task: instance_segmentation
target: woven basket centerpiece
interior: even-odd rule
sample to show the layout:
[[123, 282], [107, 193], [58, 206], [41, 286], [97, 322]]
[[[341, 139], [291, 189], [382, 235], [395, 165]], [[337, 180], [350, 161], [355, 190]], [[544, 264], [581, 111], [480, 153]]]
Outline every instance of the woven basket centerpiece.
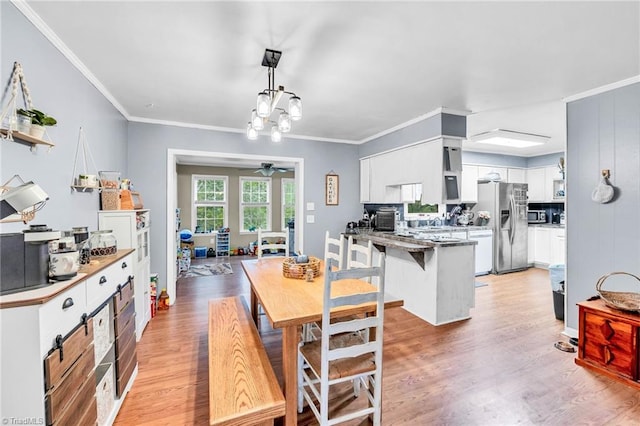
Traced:
[[624, 272], [613, 272], [600, 277], [596, 285], [596, 289], [605, 304], [612, 308], [627, 311], [637, 312], [640, 313], [640, 293], [632, 292], [621, 292], [600, 290], [606, 279], [614, 275], [628, 275], [640, 282], [640, 278], [632, 274]]
[[307, 279], [307, 271], [312, 270], [314, 278], [320, 275], [320, 259], [309, 255], [307, 263], [297, 263], [297, 257], [288, 257], [283, 260], [283, 275], [288, 278], [301, 279]]

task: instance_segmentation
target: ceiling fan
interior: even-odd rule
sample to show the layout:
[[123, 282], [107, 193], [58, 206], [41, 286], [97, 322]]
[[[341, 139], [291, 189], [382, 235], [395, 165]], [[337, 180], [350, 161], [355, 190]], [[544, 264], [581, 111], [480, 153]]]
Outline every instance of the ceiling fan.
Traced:
[[275, 167], [274, 168], [273, 163], [261, 163], [261, 167], [253, 172], [256, 173], [260, 173], [264, 176], [271, 176], [276, 172], [286, 173], [287, 172], [293, 171], [293, 169], [287, 168]]

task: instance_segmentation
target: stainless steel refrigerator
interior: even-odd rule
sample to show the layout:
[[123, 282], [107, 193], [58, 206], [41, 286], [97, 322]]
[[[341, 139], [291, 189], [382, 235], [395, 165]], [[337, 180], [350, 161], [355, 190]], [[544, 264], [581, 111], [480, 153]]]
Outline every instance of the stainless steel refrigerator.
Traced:
[[477, 218], [479, 211], [487, 211], [491, 214], [488, 226], [492, 227], [494, 236], [493, 241], [493, 267], [492, 272], [498, 274], [526, 269], [528, 265], [527, 261], [528, 241], [527, 196], [528, 185], [523, 183], [489, 182], [478, 182], [478, 202], [473, 209]]

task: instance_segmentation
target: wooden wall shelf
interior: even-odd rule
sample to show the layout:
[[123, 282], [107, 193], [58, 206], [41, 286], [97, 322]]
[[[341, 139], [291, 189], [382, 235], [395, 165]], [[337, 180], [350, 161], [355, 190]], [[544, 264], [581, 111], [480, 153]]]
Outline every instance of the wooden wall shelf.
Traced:
[[[38, 145], [45, 145], [50, 149], [55, 146], [53, 143], [42, 140], [43, 139], [36, 138], [30, 135], [16, 131], [12, 131], [11, 134], [13, 138], [20, 140], [27, 143], [31, 144], [33, 149]], [[8, 138], [8, 129], [0, 129], [0, 134], [6, 138]]]

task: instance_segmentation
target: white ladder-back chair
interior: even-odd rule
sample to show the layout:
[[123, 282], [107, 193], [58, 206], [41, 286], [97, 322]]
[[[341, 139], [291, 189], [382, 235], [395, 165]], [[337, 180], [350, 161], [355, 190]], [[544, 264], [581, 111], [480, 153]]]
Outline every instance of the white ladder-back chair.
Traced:
[[[323, 302], [322, 339], [301, 344], [299, 348], [298, 392], [298, 411], [302, 412], [305, 400], [321, 426], [340, 423], [366, 415], [371, 417], [374, 425], [381, 425], [383, 325], [384, 319], [384, 254], [380, 254], [380, 266], [337, 270], [332, 270], [331, 260], [326, 264]], [[350, 410], [336, 418], [329, 419], [329, 396], [332, 385], [355, 379], [354, 390], [357, 397], [361, 388], [366, 391], [368, 403], [366, 407]], [[333, 285], [340, 286], [339, 280], [350, 279], [360, 279], [377, 277], [378, 285], [373, 287], [371, 292], [331, 297]], [[350, 305], [359, 305], [364, 303], [376, 303], [376, 310], [367, 316], [344, 322], [330, 322], [330, 311], [335, 308]], [[363, 332], [371, 337], [367, 340], [363, 339]], [[366, 386], [360, 387], [361, 382]]]
[[347, 252], [346, 269], [371, 267], [373, 259], [373, 246], [371, 240], [367, 240], [366, 245], [356, 244], [353, 240], [353, 236], [350, 235], [348, 239]]
[[[280, 232], [273, 231], [267, 232], [258, 229], [257, 252], [257, 256], [260, 260], [265, 254], [272, 256], [289, 257], [289, 235], [288, 228], [286, 231]], [[275, 250], [275, 253], [264, 253], [264, 251], [271, 252]]]
[[331, 259], [335, 261], [337, 264], [338, 269], [342, 269], [343, 264], [344, 260], [344, 246], [343, 242], [344, 240], [342, 237], [334, 238], [331, 237], [329, 231], [326, 231], [325, 238], [325, 246], [324, 261], [327, 262]]

